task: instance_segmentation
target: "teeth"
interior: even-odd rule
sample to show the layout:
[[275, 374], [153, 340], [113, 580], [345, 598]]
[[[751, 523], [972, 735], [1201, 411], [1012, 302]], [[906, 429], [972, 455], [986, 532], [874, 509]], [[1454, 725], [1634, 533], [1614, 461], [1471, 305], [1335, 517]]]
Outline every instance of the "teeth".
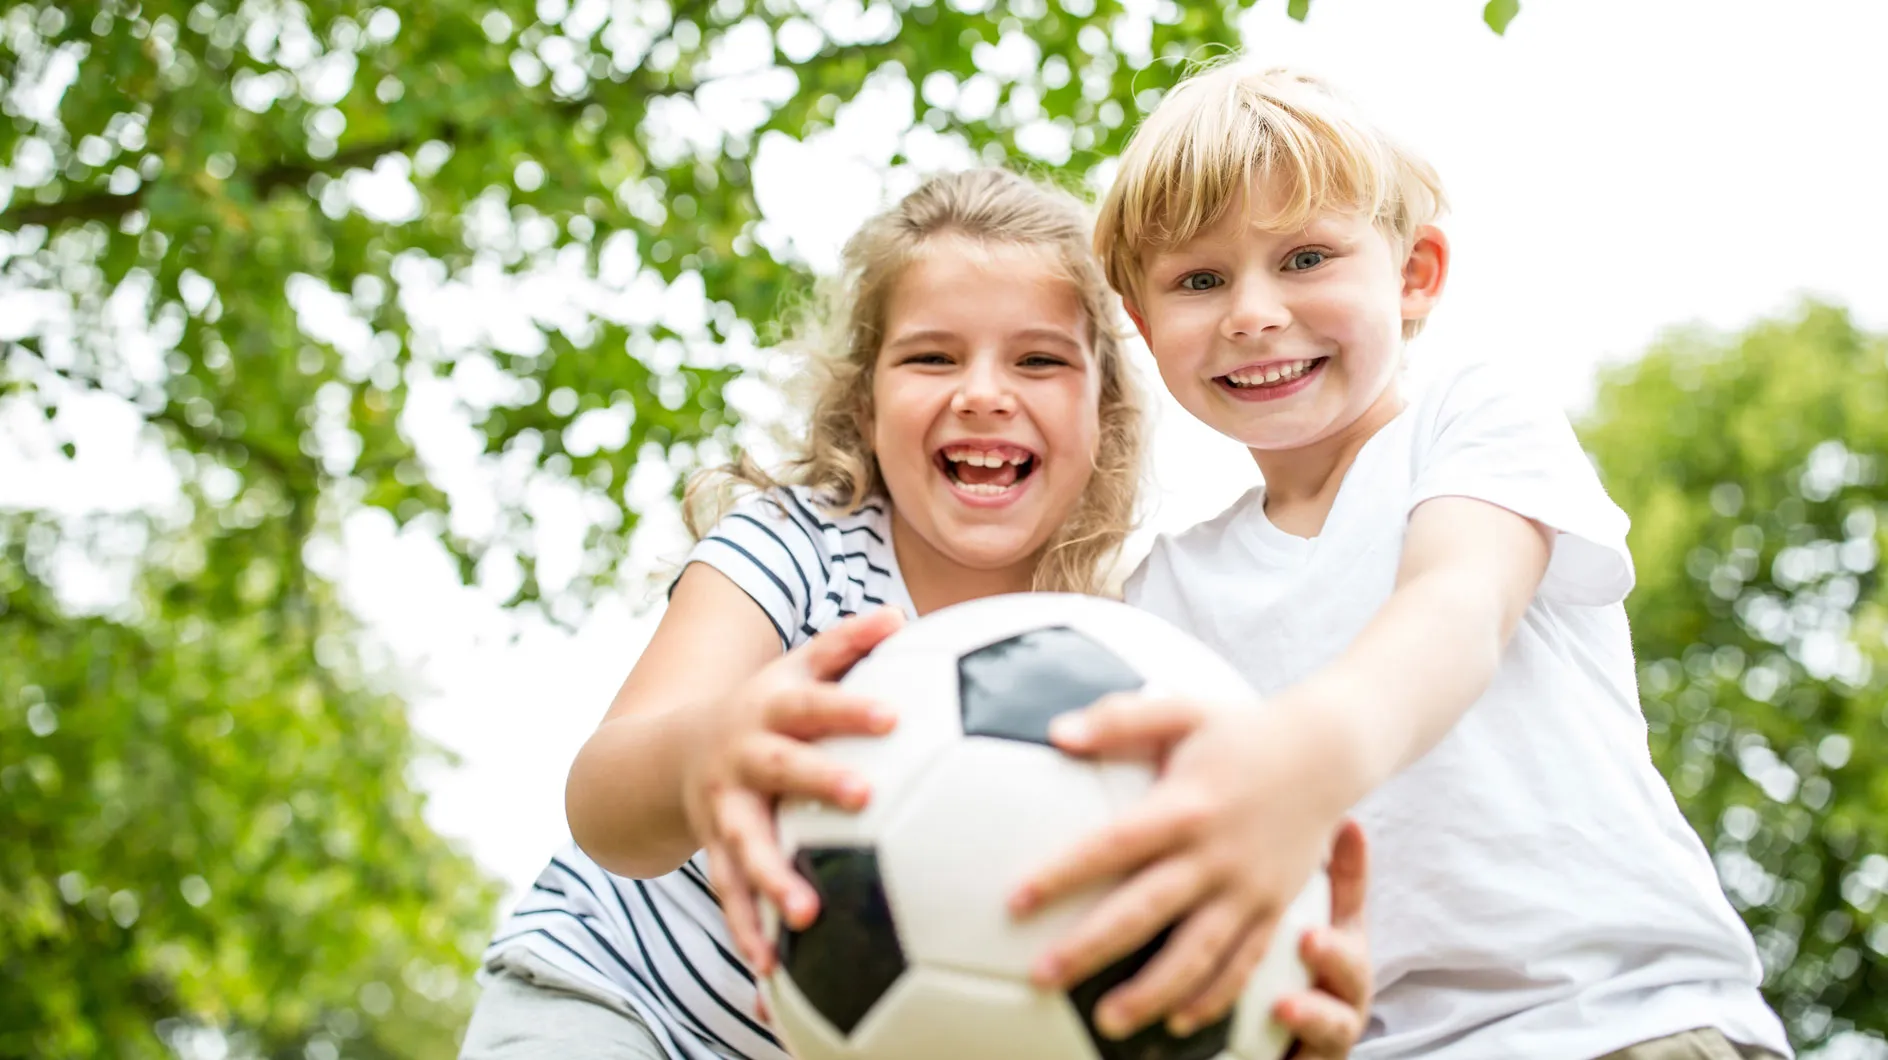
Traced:
[[1027, 453], [1019, 450], [1009, 455], [993, 450], [987, 450], [965, 447], [949, 447], [944, 450], [944, 458], [951, 462], [980, 467], [994, 468], [1009, 465], [1021, 465], [1031, 458]]
[[1015, 487], [989, 484], [956, 483], [957, 488], [963, 491], [978, 495], [993, 496], [1000, 495]]
[[1225, 378], [1235, 386], [1245, 387], [1271, 385], [1301, 377], [1316, 363], [1315, 359], [1279, 363], [1231, 373]]

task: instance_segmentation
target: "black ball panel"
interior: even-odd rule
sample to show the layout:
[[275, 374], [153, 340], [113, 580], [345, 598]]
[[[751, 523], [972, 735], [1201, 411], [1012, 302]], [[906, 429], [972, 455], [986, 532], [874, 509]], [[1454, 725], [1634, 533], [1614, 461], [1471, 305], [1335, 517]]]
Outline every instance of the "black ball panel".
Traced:
[[844, 1036], [850, 1033], [907, 967], [873, 849], [848, 847], [802, 848], [794, 856], [795, 870], [812, 884], [821, 901], [818, 918], [804, 930], [781, 929], [776, 946], [781, 965], [805, 999]]
[[1203, 1026], [1183, 1039], [1167, 1031], [1164, 1021], [1158, 1021], [1123, 1039], [1104, 1037], [1094, 1025], [1094, 1011], [1101, 997], [1130, 978], [1146, 964], [1169, 938], [1170, 929], [1162, 932], [1138, 950], [1120, 959], [1069, 990], [1069, 997], [1080, 1017], [1101, 1060], [1211, 1060], [1226, 1050], [1231, 1030], [1231, 1017]]
[[1108, 648], [1084, 634], [1062, 625], [1034, 630], [977, 649], [962, 656], [958, 662], [960, 703], [965, 734], [1048, 744], [1047, 728], [1057, 714], [1087, 706], [1108, 693], [1137, 690], [1145, 680]]

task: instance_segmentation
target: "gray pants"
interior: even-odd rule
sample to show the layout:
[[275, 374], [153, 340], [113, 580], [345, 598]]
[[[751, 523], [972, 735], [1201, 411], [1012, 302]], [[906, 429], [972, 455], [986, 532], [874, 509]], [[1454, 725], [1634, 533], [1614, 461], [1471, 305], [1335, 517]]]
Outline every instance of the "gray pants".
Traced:
[[607, 999], [533, 955], [521, 951], [507, 954], [491, 969], [465, 1033], [459, 1057], [466, 1060], [668, 1060], [666, 1052], [641, 1018], [624, 1004]]
[[1606, 1055], [1598, 1060], [1782, 1060], [1777, 1055], [1765, 1049], [1731, 1042], [1720, 1032], [1712, 1028], [1702, 1028], [1639, 1044]]

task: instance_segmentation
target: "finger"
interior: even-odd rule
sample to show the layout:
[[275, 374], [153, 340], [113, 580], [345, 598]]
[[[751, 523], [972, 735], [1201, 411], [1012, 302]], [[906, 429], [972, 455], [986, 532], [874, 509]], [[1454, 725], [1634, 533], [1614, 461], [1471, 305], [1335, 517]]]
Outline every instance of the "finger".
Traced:
[[1067, 987], [1088, 977], [1118, 958], [1136, 950], [1195, 904], [1206, 889], [1206, 877], [1193, 861], [1171, 860], [1156, 864], [1112, 891], [1078, 923], [1075, 929], [1045, 952], [1032, 967], [1032, 979], [1043, 988]]
[[811, 675], [822, 680], [836, 680], [881, 642], [903, 626], [903, 612], [896, 608], [888, 606], [866, 613], [852, 616], [822, 632], [797, 649], [802, 664]]
[[753, 794], [779, 797], [794, 796], [818, 800], [846, 810], [857, 811], [869, 801], [870, 789], [865, 780], [807, 743], [771, 734], [761, 734], [744, 744], [736, 759], [735, 774], [739, 784]]
[[1167, 789], [1155, 788], [1148, 799], [1105, 828], [1077, 842], [1025, 880], [1011, 896], [1011, 913], [1022, 916], [1061, 896], [1091, 884], [1120, 877], [1180, 845], [1197, 830], [1205, 815], [1205, 808], [1191, 798], [1166, 793]]
[[740, 953], [757, 975], [764, 975], [771, 971], [773, 953], [765, 937], [749, 883], [742, 875], [724, 846], [716, 842], [706, 848], [710, 881], [729, 927], [731, 937]]
[[1350, 1004], [1360, 1006], [1366, 1003], [1371, 993], [1371, 971], [1366, 941], [1360, 932], [1346, 929], [1316, 929], [1305, 932], [1300, 944], [1300, 953], [1318, 988]]
[[1345, 929], [1355, 927], [1361, 931], [1364, 923], [1369, 868], [1367, 843], [1361, 827], [1354, 819], [1346, 818], [1340, 825], [1336, 834], [1328, 871], [1331, 887], [1332, 925]]
[[1086, 708], [1057, 716], [1050, 724], [1049, 733], [1056, 746], [1070, 753], [1124, 757], [1157, 757], [1173, 744], [1192, 732], [1204, 717], [1204, 710], [1197, 702], [1175, 699], [1155, 699], [1130, 693], [1109, 694]]
[[830, 684], [811, 684], [784, 690], [769, 698], [763, 712], [763, 724], [767, 729], [804, 741], [839, 735], [882, 735], [895, 727], [896, 715], [882, 703], [873, 698], [844, 691]]
[[[1184, 920], [1155, 955], [1138, 973], [1106, 995], [1096, 1008], [1096, 1021], [1104, 1034], [1121, 1037], [1173, 1011], [1202, 991], [1241, 940], [1248, 916], [1229, 901], [1217, 901], [1198, 910]], [[1192, 1030], [1174, 1027], [1175, 1033], [1183, 1036]]]
[[1304, 1060], [1343, 1060], [1362, 1035], [1365, 1017], [1360, 1011], [1329, 995], [1313, 991], [1297, 993], [1280, 999], [1273, 1005], [1272, 1016], [1299, 1039], [1299, 1051], [1294, 1055]]
[[1254, 970], [1268, 953], [1278, 924], [1272, 911], [1261, 910], [1245, 923], [1241, 938], [1218, 967], [1213, 977], [1169, 1022], [1176, 1034], [1188, 1033], [1225, 1015], [1237, 1000]]
[[787, 925], [797, 929], [806, 927], [818, 913], [817, 894], [795, 872], [776, 842], [771, 816], [764, 802], [747, 791], [731, 791], [721, 799], [717, 814], [726, 846], [735, 865], [754, 891], [774, 905]]

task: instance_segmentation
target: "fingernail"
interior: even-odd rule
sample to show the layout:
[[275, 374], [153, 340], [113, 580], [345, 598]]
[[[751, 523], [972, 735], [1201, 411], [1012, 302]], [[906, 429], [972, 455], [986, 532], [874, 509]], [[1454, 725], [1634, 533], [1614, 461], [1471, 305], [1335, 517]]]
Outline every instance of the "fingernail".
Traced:
[[1105, 1037], [1116, 1039], [1124, 1037], [1127, 1032], [1127, 1018], [1118, 1007], [1104, 1006], [1096, 1012], [1097, 1027]]
[[1037, 961], [1033, 967], [1031, 974], [1033, 981], [1040, 986], [1049, 987], [1055, 984], [1059, 976], [1060, 968], [1059, 963], [1054, 957], [1046, 957]]
[[1018, 915], [1026, 913], [1032, 908], [1036, 900], [1035, 892], [1031, 888], [1025, 887], [1018, 890], [1012, 895], [1009, 904], [1012, 913]]
[[1184, 1016], [1176, 1016], [1169, 1020], [1169, 1033], [1175, 1037], [1186, 1037], [1193, 1033], [1196, 1028], [1196, 1023], [1192, 1018]]
[[856, 779], [849, 779], [842, 782], [840, 788], [840, 795], [842, 802], [848, 806], [856, 808], [866, 802], [869, 797], [869, 787], [864, 781]]
[[1051, 720], [1049, 728], [1051, 739], [1060, 743], [1081, 743], [1086, 741], [1090, 732], [1090, 727], [1086, 721], [1079, 717], [1071, 715], [1063, 715]]

